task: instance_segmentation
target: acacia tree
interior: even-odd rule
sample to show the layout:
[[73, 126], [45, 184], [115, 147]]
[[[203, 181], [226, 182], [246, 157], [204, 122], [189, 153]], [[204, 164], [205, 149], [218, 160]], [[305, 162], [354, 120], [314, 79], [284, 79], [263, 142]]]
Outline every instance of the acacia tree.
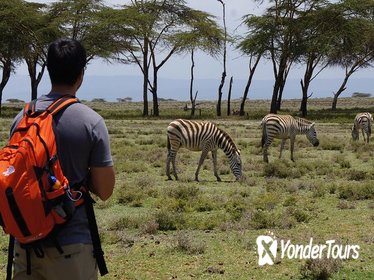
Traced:
[[48, 14], [48, 5], [37, 3], [25, 3], [27, 10], [27, 21], [24, 25], [25, 38], [25, 42], [23, 45], [23, 58], [26, 63], [30, 79], [31, 91], [31, 99], [36, 99], [38, 94], [38, 86], [44, 74], [46, 66], [46, 54], [49, 43], [59, 37], [60, 33], [57, 28], [53, 23], [52, 19]]
[[174, 55], [182, 52], [189, 51], [195, 46], [197, 40], [191, 40], [191, 36], [197, 37], [206, 34], [204, 29], [208, 25], [203, 23], [208, 20], [209, 24], [214, 23], [209, 14], [187, 7], [184, 0], [151, 0], [147, 1], [139, 0], [132, 0], [130, 5], [124, 5], [121, 10], [117, 11], [117, 16], [113, 18], [116, 26], [121, 26], [129, 36], [130, 40], [135, 44], [135, 48], [129, 50], [130, 57], [125, 57], [126, 61], [131, 60], [135, 62], [141, 70], [143, 74], [143, 116], [149, 115], [148, 104], [148, 90], [152, 93], [153, 101], [153, 115], [159, 116], [158, 91], [158, 74], [160, 70], [170, 59]]
[[221, 75], [220, 86], [219, 84], [218, 91], [218, 98], [216, 108], [216, 112], [217, 116], [221, 116], [221, 107], [222, 97], [223, 93], [222, 90], [224, 86], [227, 73], [226, 65], [227, 57], [227, 37], [226, 18], [226, 14], [225, 3], [221, 0], [216, 0], [222, 4], [222, 17], [224, 29], [224, 37], [223, 56], [223, 71]]
[[[259, 30], [253, 29], [248, 32], [244, 38], [239, 39], [239, 43], [237, 47], [241, 52], [249, 57], [249, 61], [248, 66], [249, 70], [248, 77], [243, 94], [240, 106], [239, 115], [244, 117], [245, 113], [245, 103], [248, 97], [249, 90], [256, 70], [260, 60], [266, 50], [267, 49], [270, 35]], [[248, 20], [250, 26], [253, 19], [250, 15], [243, 18], [243, 23], [247, 24]], [[266, 25], [267, 19], [259, 17], [255, 19], [259, 21], [265, 21], [260, 25]]]
[[[284, 0], [271, 0], [271, 5], [262, 16], [248, 15], [245, 21], [250, 33], [256, 30], [264, 35], [267, 42], [267, 46], [263, 54], [264, 57], [272, 61], [274, 78], [275, 79], [270, 110], [271, 113], [276, 113], [280, 104], [283, 90], [289, 70], [293, 61], [293, 57], [292, 57], [295, 38], [291, 28], [294, 26], [294, 19], [296, 15], [296, 8], [299, 6], [296, 3]], [[247, 38], [251, 38], [250, 34]]]
[[334, 48], [335, 51], [329, 56], [331, 65], [339, 66], [345, 68], [345, 75], [341, 84], [338, 89], [334, 94], [331, 109], [336, 111], [338, 98], [345, 89], [349, 79], [356, 71], [362, 68], [369, 67], [373, 61], [374, 57], [374, 32], [373, 13], [374, 5], [373, 1], [368, 0], [356, 1], [347, 0], [335, 5], [338, 12], [339, 10], [342, 22]]
[[22, 53], [22, 44], [19, 42], [24, 42], [23, 35], [20, 31], [20, 27], [19, 25], [22, 21], [24, 13], [24, 7], [22, 1], [15, 0], [3, 0], [0, 5], [0, 16], [2, 20], [0, 22], [0, 69], [2, 69], [2, 74], [0, 84], [0, 116], [1, 114], [1, 107], [2, 101], [3, 91], [7, 84], [16, 64], [21, 61]]
[[115, 30], [112, 29], [110, 19], [113, 9], [104, 5], [103, 0], [61, 0], [52, 4], [49, 14], [54, 20], [53, 24], [57, 25], [63, 36], [69, 37], [78, 40], [84, 45], [87, 52], [87, 58], [88, 62], [96, 57], [109, 58], [113, 53], [118, 51], [119, 46], [116, 37]]
[[194, 72], [195, 62], [194, 58], [195, 50], [197, 49], [206, 53], [213, 57], [217, 57], [220, 51], [222, 43], [224, 36], [221, 29], [217, 25], [213, 17], [204, 12], [200, 11], [194, 11], [195, 17], [190, 21], [191, 30], [186, 30], [188, 31], [176, 34], [175, 39], [175, 43], [178, 43], [181, 47], [181, 52], [190, 52], [191, 61], [190, 74], [190, 86], [189, 93], [191, 105], [191, 116], [194, 116], [196, 107], [197, 90], [194, 96], [193, 94]]
[[270, 6], [262, 16], [256, 16], [250, 15], [244, 20], [251, 34], [255, 30], [264, 35], [264, 39], [267, 43], [262, 56], [272, 61], [274, 80], [274, 84], [271, 103], [270, 112], [275, 113], [280, 109], [283, 96], [283, 92], [289, 72], [293, 63], [298, 60], [298, 49], [300, 42], [300, 22], [302, 17], [311, 12], [320, 0], [269, 0]]
[[297, 51], [297, 62], [305, 66], [303, 78], [300, 81], [302, 92], [302, 98], [300, 108], [303, 117], [307, 117], [307, 103], [312, 94], [309, 95], [309, 88], [311, 83], [329, 64], [327, 57], [332, 48], [332, 43], [340, 25], [333, 8], [332, 9], [327, 0], [315, 1], [315, 3], [311, 9], [306, 11], [305, 14], [300, 16], [299, 27], [299, 39]]

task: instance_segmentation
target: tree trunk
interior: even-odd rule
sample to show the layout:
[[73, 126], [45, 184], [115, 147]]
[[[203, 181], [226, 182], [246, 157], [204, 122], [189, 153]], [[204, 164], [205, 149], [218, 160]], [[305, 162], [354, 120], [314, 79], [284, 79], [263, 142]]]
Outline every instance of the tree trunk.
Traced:
[[195, 114], [195, 107], [196, 95], [194, 100], [193, 96], [193, 92], [194, 74], [194, 69], [195, 65], [194, 58], [194, 51], [192, 48], [191, 53], [191, 61], [190, 76], [191, 74], [190, 83], [190, 91], [189, 89], [190, 96], [190, 100], [192, 108], [191, 109], [191, 116], [192, 118]]
[[304, 75], [304, 79], [302, 79], [301, 78], [300, 83], [302, 90], [302, 98], [300, 108], [301, 114], [302, 112], [302, 117], [306, 117], [307, 115], [307, 111], [308, 93], [310, 83], [312, 79], [314, 67], [313, 65], [314, 59], [309, 59], [311, 60], [308, 60], [306, 68]]
[[304, 78], [304, 83], [302, 79], [300, 82], [302, 89], [302, 98], [300, 108], [301, 113], [302, 111], [302, 117], [306, 117], [307, 115], [307, 107], [308, 95], [309, 81], [305, 79]]
[[239, 115], [244, 117], [245, 113], [244, 109], [246, 100], [248, 96], [249, 91], [256, 68], [260, 60], [261, 56], [262, 55], [258, 55], [255, 62], [253, 66], [251, 66], [252, 57], [250, 60], [249, 65], [249, 74], [248, 78], [244, 91], [242, 100], [240, 106], [240, 110]]
[[281, 89], [282, 83], [283, 85], [283, 80], [285, 69], [286, 68], [284, 64], [285, 63], [280, 63], [278, 72], [276, 73], [275, 74], [275, 81], [274, 85], [272, 98], [270, 112], [276, 114], [278, 110], [278, 103], [280, 102], [279, 97]]
[[143, 116], [147, 116], [149, 115], [148, 106], [148, 84], [149, 76], [148, 57], [148, 47], [149, 47], [147, 38], [144, 38], [144, 42], [143, 59], [143, 105]]
[[31, 100], [36, 99], [38, 96], [38, 87], [41, 80], [43, 76], [46, 65], [46, 61], [41, 65], [41, 69], [39, 73], [37, 73], [38, 60], [37, 56], [36, 58], [26, 59], [26, 63], [28, 67], [29, 77], [30, 75], [31, 91]]
[[230, 116], [231, 112], [231, 95], [233, 80], [233, 76], [231, 76], [229, 86], [228, 96], [227, 111], [227, 116]]
[[9, 80], [11, 73], [11, 65], [12, 65], [10, 60], [6, 60], [3, 65], [2, 79], [0, 83], [0, 117], [2, 113], [2, 103], [3, 91], [5, 87]]
[[338, 98], [342, 92], [346, 89], [346, 85], [350, 76], [353, 72], [348, 72], [345, 77], [340, 87], [336, 93], [334, 95], [331, 110], [334, 111], [337, 109], [337, 102]]
[[226, 73], [225, 71], [222, 73], [221, 82], [219, 86], [218, 93], [218, 98], [216, 112], [217, 116], [221, 116], [222, 115], [221, 110], [222, 96], [223, 94], [222, 89], [224, 85], [225, 81]]
[[277, 111], [281, 110], [282, 97], [283, 95], [284, 85], [283, 80], [281, 85], [280, 85], [278, 94], [276, 108], [277, 106]]
[[227, 46], [227, 30], [226, 25], [225, 8], [225, 4], [222, 0], [218, 0], [222, 5], [223, 24], [224, 28], [224, 41], [223, 60], [223, 70], [221, 78], [221, 80], [218, 91], [218, 98], [216, 112], [217, 116], [221, 116], [222, 114], [221, 110], [222, 94], [223, 94], [222, 91], [225, 81], [226, 75], [226, 66]]
[[159, 110], [158, 97], [157, 93], [158, 85], [158, 79], [157, 81], [158, 73], [158, 68], [156, 67], [153, 72], [153, 84], [152, 88], [153, 104], [153, 111], [154, 116], [159, 116]]

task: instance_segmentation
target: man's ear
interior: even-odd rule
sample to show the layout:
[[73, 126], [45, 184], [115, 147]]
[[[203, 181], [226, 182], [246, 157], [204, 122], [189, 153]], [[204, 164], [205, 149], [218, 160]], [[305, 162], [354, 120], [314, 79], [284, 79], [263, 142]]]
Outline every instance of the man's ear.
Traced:
[[83, 81], [84, 76], [84, 72], [85, 72], [83, 68], [79, 76], [78, 77], [76, 84], [76, 89], [78, 90], [80, 87]]

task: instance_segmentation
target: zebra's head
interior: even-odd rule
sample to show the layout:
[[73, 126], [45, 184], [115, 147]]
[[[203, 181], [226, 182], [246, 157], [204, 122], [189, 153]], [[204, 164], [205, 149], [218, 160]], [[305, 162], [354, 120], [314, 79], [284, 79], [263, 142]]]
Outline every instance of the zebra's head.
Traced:
[[318, 140], [316, 131], [314, 125], [315, 127], [315, 123], [312, 123], [309, 127], [309, 128], [306, 134], [307, 139], [308, 139], [313, 146], [315, 146], [315, 147], [319, 145], [319, 140]]
[[240, 150], [236, 149], [235, 149], [232, 154], [230, 162], [230, 166], [233, 173], [236, 178], [236, 180], [240, 180], [242, 176], [242, 164], [240, 154]]
[[356, 128], [355, 125], [353, 125], [351, 133], [352, 133], [352, 138], [355, 142], [356, 141], [359, 139], [359, 132]]

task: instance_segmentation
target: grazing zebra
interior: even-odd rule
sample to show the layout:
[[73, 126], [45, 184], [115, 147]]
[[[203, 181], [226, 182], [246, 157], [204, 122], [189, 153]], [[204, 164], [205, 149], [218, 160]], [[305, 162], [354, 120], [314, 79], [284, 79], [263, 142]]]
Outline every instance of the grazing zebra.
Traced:
[[274, 138], [278, 138], [282, 139], [281, 144], [280, 150], [280, 154], [279, 158], [281, 158], [285, 142], [288, 139], [290, 139], [291, 160], [294, 161], [293, 155], [294, 145], [296, 135], [301, 134], [306, 134], [307, 139], [315, 146], [319, 146], [319, 142], [314, 126], [316, 124], [305, 119], [299, 118], [295, 118], [289, 115], [284, 115], [268, 114], [263, 118], [261, 123], [262, 129], [262, 138], [263, 158], [265, 162], [268, 162], [268, 157], [267, 150]]
[[240, 152], [229, 135], [214, 124], [210, 122], [201, 122], [178, 119], [170, 123], [167, 129], [167, 145], [168, 151], [166, 167], [166, 174], [169, 180], [172, 180], [170, 173], [170, 163], [172, 163], [174, 177], [178, 180], [175, 161], [176, 159], [176, 155], [180, 147], [183, 147], [193, 151], [202, 151], [197, 170], [195, 173], [195, 180], [198, 181], [198, 177], [199, 171], [210, 150], [211, 151], [214, 170], [214, 174], [218, 181], [221, 181], [217, 169], [217, 152], [218, 148], [222, 149], [228, 158], [230, 163], [230, 168], [238, 181], [242, 176]]
[[[371, 125], [373, 121], [373, 116], [368, 112], [362, 112], [364, 113], [359, 113], [356, 115], [352, 129], [352, 137], [354, 141], [355, 141], [359, 139], [359, 130], [361, 129], [364, 141], [368, 143], [369, 143], [369, 139], [371, 134]], [[366, 140], [365, 137], [365, 133], [366, 135]]]

